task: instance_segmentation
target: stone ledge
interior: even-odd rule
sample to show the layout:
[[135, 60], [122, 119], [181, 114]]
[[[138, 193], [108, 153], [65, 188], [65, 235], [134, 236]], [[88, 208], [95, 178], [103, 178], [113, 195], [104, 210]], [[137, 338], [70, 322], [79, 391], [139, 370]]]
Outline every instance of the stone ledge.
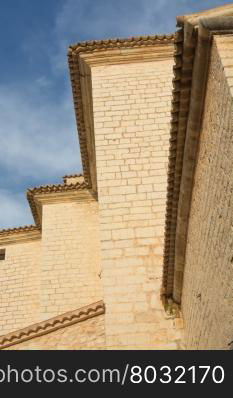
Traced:
[[0, 231], [0, 246], [3, 246], [11, 244], [28, 242], [37, 240], [41, 238], [41, 229], [35, 226], [31, 226], [31, 228], [27, 227], [22, 227]]
[[10, 346], [21, 343], [26, 341], [55, 331], [62, 328], [70, 326], [79, 322], [82, 322], [93, 317], [101, 315], [105, 313], [105, 306], [102, 300], [80, 308], [74, 311], [68, 312], [41, 322], [35, 324], [8, 334], [0, 336], [0, 350], [1, 350]]
[[51, 203], [72, 201], [79, 200], [77, 201], [88, 200], [96, 200], [96, 195], [93, 195], [88, 185], [84, 182], [80, 183], [79, 182], [74, 184], [62, 184], [42, 186], [28, 189], [27, 193], [27, 197], [35, 223], [38, 228], [41, 228], [42, 222], [42, 214], [41, 203]]

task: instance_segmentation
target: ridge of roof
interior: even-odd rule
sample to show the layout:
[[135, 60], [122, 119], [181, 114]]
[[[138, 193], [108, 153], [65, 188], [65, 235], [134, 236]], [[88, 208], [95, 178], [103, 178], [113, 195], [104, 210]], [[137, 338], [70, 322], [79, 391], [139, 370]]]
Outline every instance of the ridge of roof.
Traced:
[[[175, 244], [176, 226], [177, 208], [179, 196], [179, 190], [182, 168], [182, 158], [185, 135], [185, 126], [187, 122], [189, 103], [189, 99], [191, 90], [192, 70], [192, 63], [194, 56], [194, 50], [191, 55], [189, 68], [186, 72], [187, 76], [185, 83], [182, 78], [183, 58], [183, 39], [184, 35], [183, 28], [177, 31], [175, 43], [174, 56], [174, 64], [173, 71], [174, 75], [173, 80], [171, 118], [170, 141], [168, 163], [167, 194], [166, 208], [165, 225], [164, 255], [163, 264], [163, 272], [162, 297], [171, 298], [173, 289], [173, 284], [174, 270], [173, 265], [175, 258]], [[183, 127], [182, 142], [178, 142], [178, 133], [180, 126], [180, 122]], [[184, 91], [182, 96], [182, 90]]]
[[91, 40], [78, 42], [74, 45], [70, 45], [68, 51], [68, 55], [73, 51], [77, 52], [98, 50], [102, 50], [107, 48], [111, 49], [117, 47], [129, 47], [147, 45], [151, 45], [158, 44], [166, 42], [173, 42], [174, 38], [174, 34], [149, 35], [134, 36], [126, 38], [112, 38], [100, 40]]
[[66, 175], [62, 177], [64, 181], [65, 178], [72, 178], [79, 177], [83, 177], [83, 174], [81, 173], [77, 174], [74, 174]]
[[44, 194], [64, 192], [74, 190], [80, 190], [85, 189], [89, 187], [87, 183], [85, 181], [81, 183], [78, 182], [74, 184], [64, 184], [66, 183], [58, 184], [54, 184], [44, 185], [37, 187], [29, 188], [27, 191], [27, 196], [29, 196], [37, 194]]
[[0, 236], [5, 236], [11, 234], [15, 234], [35, 231], [40, 231], [40, 229], [35, 225], [24, 225], [26, 226], [21, 226], [17, 227], [9, 228], [0, 229]]
[[42, 195], [65, 193], [65, 192], [78, 191], [84, 190], [89, 188], [89, 186], [85, 181], [81, 183], [78, 182], [74, 184], [58, 184], [48, 185], [31, 188], [27, 190], [27, 198], [35, 223], [37, 227], [41, 228], [41, 222], [38, 213], [37, 207], [34, 200], [35, 195], [39, 195], [44, 194]]
[[[34, 196], [43, 194], [48, 195], [46, 194], [63, 193], [73, 191], [79, 191], [84, 190], [90, 188], [88, 184], [84, 181], [85, 182], [79, 183], [79, 182], [71, 184], [61, 183], [63, 184], [56, 184], [44, 185], [37, 187], [29, 188], [26, 193], [27, 199], [36, 225], [28, 225], [16, 227], [12, 228], [0, 229], [0, 236], [5, 236], [9, 235], [35, 231], [41, 231], [41, 223], [38, 214], [37, 208], [34, 200]], [[72, 177], [78, 177], [83, 175], [74, 174], [75, 175], [63, 177], [63, 178]]]
[[186, 21], [187, 22], [188, 22], [195, 26], [197, 25], [200, 18], [211, 17], [216, 17], [233, 16], [233, 4], [229, 3], [222, 6], [204, 10], [200, 12], [185, 15], [179, 16], [176, 17], [177, 22], [177, 26], [178, 26], [182, 27]]
[[80, 308], [76, 310], [64, 313], [55, 317], [49, 319], [45, 321], [40, 322], [10, 333], [0, 336], [0, 350], [1, 350], [10, 346], [21, 343], [26, 341], [55, 331], [62, 328], [70, 326], [76, 323], [82, 322], [91, 318], [105, 313], [105, 307], [104, 302], [102, 300]]

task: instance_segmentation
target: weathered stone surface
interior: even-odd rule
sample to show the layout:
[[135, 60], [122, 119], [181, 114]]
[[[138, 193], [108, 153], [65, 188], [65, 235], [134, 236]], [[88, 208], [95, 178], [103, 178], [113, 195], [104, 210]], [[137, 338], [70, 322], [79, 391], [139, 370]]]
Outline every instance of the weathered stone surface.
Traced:
[[233, 69], [232, 56], [233, 36], [215, 36], [211, 53], [210, 65], [200, 142], [193, 192], [188, 234], [182, 303], [184, 318], [187, 349], [229, 349], [229, 344], [233, 338], [233, 314], [232, 310], [233, 294], [233, 275], [232, 258], [233, 236], [232, 232], [233, 218], [232, 212], [233, 204], [233, 175], [232, 171], [233, 151], [233, 126], [232, 117], [233, 109], [232, 86], [231, 78]]
[[[10, 244], [11, 234], [7, 238], [9, 243], [6, 247], [6, 259], [1, 262], [1, 268], [0, 281], [1, 285], [0, 312], [1, 317], [0, 326], [0, 335], [16, 330], [92, 303], [102, 299], [102, 289], [100, 275], [101, 266], [98, 209], [98, 203], [93, 199], [88, 201], [75, 198], [69, 199], [65, 198], [61, 199], [58, 195], [55, 202], [49, 203], [45, 201], [42, 205], [42, 211], [43, 215], [41, 236], [31, 242], [31, 234], [29, 230], [29, 240]], [[53, 195], [47, 194], [45, 200], [49, 201]]]
[[173, 59], [169, 56], [164, 60], [154, 60], [150, 62], [134, 62], [92, 67], [92, 84], [98, 194], [100, 217], [102, 264], [103, 269], [102, 276], [106, 309], [105, 323], [106, 327], [106, 347], [159, 349], [177, 348], [181, 334], [172, 319], [167, 319], [160, 298], [164, 226], [164, 222], [170, 119], [170, 109]]
[[17, 344], [5, 349], [6, 350], [12, 349], [15, 350], [74, 350], [91, 349], [96, 350], [105, 348], [104, 314], [97, 317], [93, 318], [87, 320], [58, 330], [30, 340]]

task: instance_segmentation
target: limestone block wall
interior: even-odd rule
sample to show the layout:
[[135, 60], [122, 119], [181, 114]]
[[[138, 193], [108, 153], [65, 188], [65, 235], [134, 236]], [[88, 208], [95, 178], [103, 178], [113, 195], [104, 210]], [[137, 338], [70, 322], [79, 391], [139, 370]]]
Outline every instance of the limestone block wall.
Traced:
[[140, 62], [92, 67], [92, 85], [98, 192], [98, 197], [100, 210], [101, 250], [103, 271], [102, 276], [106, 309], [106, 345], [111, 348], [177, 348], [180, 332], [176, 330], [174, 320], [166, 319], [160, 299], [166, 191], [168, 152], [170, 121], [170, 108], [172, 84], [172, 59], [147, 62]]
[[5, 348], [5, 350], [71, 350], [94, 349], [104, 349], [105, 345], [104, 320], [104, 315], [99, 315], [99, 316], [87, 320], [83, 322], [77, 323], [73, 325], [65, 327], [51, 333], [46, 334], [42, 336], [34, 338], [30, 340]]
[[40, 304], [40, 276], [41, 254], [41, 243], [39, 239], [35, 241], [20, 243], [4, 246], [6, 253], [5, 260], [0, 261], [0, 335], [28, 326], [30, 324], [37, 322], [39, 316]]
[[94, 200], [87, 202], [68, 202], [43, 205], [42, 244], [41, 292], [41, 320], [47, 319], [65, 312], [75, 310], [75, 309], [102, 299], [100, 267], [100, 241], [99, 234], [98, 203]]
[[6, 258], [0, 262], [1, 271], [0, 276], [0, 336], [53, 317], [103, 299], [101, 279], [100, 242], [99, 231], [98, 204], [95, 199], [81, 201], [75, 200], [61, 201], [58, 196], [58, 202], [48, 204], [44, 202], [42, 210], [43, 216], [41, 237], [33, 241], [19, 242], [5, 245]]
[[229, 344], [233, 339], [233, 215], [232, 211], [233, 205], [233, 117], [233, 36], [216, 36], [213, 43], [211, 57], [200, 142], [192, 199], [188, 235], [182, 304], [185, 326], [187, 349], [229, 349]]

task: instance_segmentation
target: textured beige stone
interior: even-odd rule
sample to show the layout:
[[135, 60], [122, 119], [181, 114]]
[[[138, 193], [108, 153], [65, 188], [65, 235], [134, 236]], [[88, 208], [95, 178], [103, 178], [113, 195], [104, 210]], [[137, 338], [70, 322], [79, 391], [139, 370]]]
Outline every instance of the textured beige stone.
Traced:
[[37, 241], [19, 243], [6, 246], [6, 256], [5, 260], [0, 262], [1, 271], [0, 276], [1, 291], [0, 294], [0, 335], [7, 333], [14, 330], [22, 328], [36, 322], [39, 318], [40, 306], [40, 276], [41, 254], [41, 240], [35, 240]]
[[100, 255], [98, 207], [98, 203], [94, 200], [89, 202], [77, 202], [50, 204], [44, 204], [43, 209], [42, 242], [41, 290], [41, 319], [49, 318], [67, 311], [71, 311], [75, 309], [102, 299], [101, 283], [99, 275], [101, 270]]
[[100, 275], [101, 271], [98, 203], [94, 199], [81, 201], [77, 198], [69, 199], [57, 196], [55, 201], [53, 194], [49, 194], [44, 197], [42, 208], [42, 236], [34, 241], [20, 241], [6, 245], [6, 260], [1, 262], [1, 269], [0, 280], [1, 284], [0, 307], [0, 335], [17, 330], [38, 322], [95, 302], [103, 298]]
[[[165, 200], [166, 192], [169, 128], [169, 119], [172, 78], [172, 59], [168, 56], [166, 60], [153, 60], [149, 62], [140, 62], [92, 67], [93, 103], [98, 194], [100, 209], [101, 247], [103, 272], [102, 277], [106, 310], [105, 322], [107, 347], [160, 349], [165, 348], [178, 348], [178, 341], [181, 336], [172, 319], [165, 319], [165, 313], [160, 298], [165, 206], [161, 207]], [[112, 218], [116, 216], [123, 217], [114, 222]], [[161, 204], [151, 201], [161, 199]], [[109, 98], [103, 102], [103, 97]], [[100, 118], [103, 124], [99, 125]], [[160, 338], [154, 338], [155, 334]]]
[[[222, 19], [222, 15], [233, 15], [232, 6], [226, 8], [178, 18], [180, 28], [186, 19], [190, 24], [183, 39], [182, 27], [175, 36], [153, 37], [85, 43], [70, 48], [69, 57], [73, 90], [85, 179], [80, 175], [64, 176], [64, 184], [48, 186], [29, 190], [28, 197], [36, 225], [0, 233], [0, 249], [6, 249], [6, 259], [1, 259], [0, 334], [3, 348], [26, 349], [133, 349], [179, 349], [183, 347], [183, 328], [187, 348], [228, 349], [232, 340], [233, 320], [232, 314], [233, 282], [232, 195], [232, 154], [233, 36], [220, 31], [213, 41], [200, 142], [196, 138], [200, 129], [193, 127], [196, 134], [190, 138], [186, 119], [193, 115], [192, 103], [201, 96], [195, 92], [199, 83], [204, 95], [205, 85], [200, 83], [192, 69], [192, 58], [195, 54], [195, 66], [201, 76], [204, 63], [200, 61], [201, 51], [193, 51], [199, 39], [191, 44], [191, 23], [197, 29], [199, 16], [217, 15], [216, 24], [231, 28], [231, 19]], [[74, 325], [72, 316], [66, 326], [60, 319], [62, 313], [66, 319], [67, 313], [100, 300], [102, 304], [95, 318], [78, 320]], [[169, 266], [165, 273], [167, 283], [165, 311], [160, 299], [163, 257], [166, 201], [168, 205], [166, 228], [171, 228], [166, 241], [164, 259], [168, 258]], [[183, 250], [184, 281], [182, 299], [183, 318], [178, 317], [182, 282], [181, 271], [175, 267], [179, 249]], [[176, 202], [187, 214], [188, 235], [180, 233], [178, 220], [184, 221]], [[184, 189], [183, 180], [189, 182], [191, 213], [182, 195], [189, 190]], [[172, 57], [174, 40], [175, 44], [174, 90], [172, 116], [170, 110], [174, 61]], [[200, 146], [196, 164], [194, 147], [195, 141]], [[193, 175], [190, 171], [191, 165], [183, 155], [188, 153], [193, 166]], [[202, 20], [202, 34], [207, 34], [203, 26], [209, 20]], [[195, 174], [192, 201], [191, 193], [194, 170]], [[166, 199], [168, 167], [169, 168], [168, 195]], [[201, 115], [188, 121], [201, 121]], [[29, 335], [35, 323], [34, 336]], [[169, 141], [171, 119], [172, 123], [170, 146]], [[50, 318], [51, 330], [46, 330]], [[188, 151], [183, 153], [183, 142]], [[37, 330], [38, 323], [44, 326]]]
[[63, 328], [58, 330], [30, 340], [17, 344], [5, 349], [6, 350], [77, 350], [86, 350], [84, 349], [93, 350], [104, 349], [105, 347], [104, 315], [99, 315], [98, 317], [92, 318], [82, 322], [69, 326]]
[[232, 214], [232, 194], [233, 186], [232, 163], [233, 147], [232, 143], [233, 127], [232, 123], [233, 99], [228, 79], [233, 68], [232, 55], [227, 67], [224, 67], [225, 53], [224, 49], [233, 45], [233, 36], [215, 36], [212, 49], [209, 74], [198, 158], [193, 191], [191, 212], [190, 216], [183, 291], [182, 296], [182, 306], [184, 317], [186, 344], [187, 348], [194, 349], [229, 349], [229, 344], [232, 340], [233, 322], [232, 304], [233, 292], [233, 281], [232, 254], [233, 241], [232, 228], [233, 221]]

